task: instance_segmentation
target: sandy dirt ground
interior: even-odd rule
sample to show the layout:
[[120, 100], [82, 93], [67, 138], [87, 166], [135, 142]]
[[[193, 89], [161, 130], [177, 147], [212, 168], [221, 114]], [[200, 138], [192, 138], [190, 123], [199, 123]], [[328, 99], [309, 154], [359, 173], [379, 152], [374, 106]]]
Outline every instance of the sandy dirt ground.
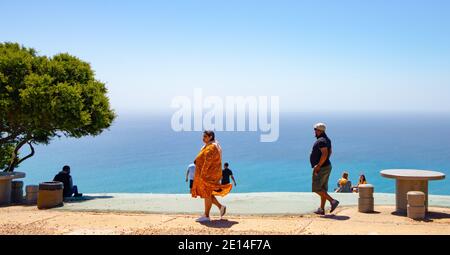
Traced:
[[178, 234], [185, 235], [208, 234], [245, 235], [249, 234], [264, 235], [280, 234], [285, 235], [334, 235], [345, 234], [368, 235], [403, 234], [411, 235], [424, 234], [450, 235], [450, 208], [430, 208], [430, 213], [425, 221], [416, 221], [403, 216], [393, 214], [394, 208], [390, 206], [376, 207], [377, 212], [370, 214], [359, 214], [356, 207], [346, 207], [338, 208], [334, 215], [323, 216], [311, 215], [287, 216], [228, 216], [221, 220], [213, 216], [211, 223], [201, 224], [195, 222], [197, 215], [142, 214], [128, 213], [71, 212], [54, 210], [39, 210], [35, 207], [17, 206], [0, 208], [0, 235], [138, 235], [171, 235]]

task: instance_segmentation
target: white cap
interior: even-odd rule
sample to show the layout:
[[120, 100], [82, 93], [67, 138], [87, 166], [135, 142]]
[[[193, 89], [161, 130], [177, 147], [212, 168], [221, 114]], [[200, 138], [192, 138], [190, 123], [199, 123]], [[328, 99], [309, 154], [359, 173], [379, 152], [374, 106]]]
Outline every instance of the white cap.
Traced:
[[316, 129], [320, 131], [325, 132], [326, 130], [326, 124], [322, 123], [318, 123], [314, 125], [314, 129]]

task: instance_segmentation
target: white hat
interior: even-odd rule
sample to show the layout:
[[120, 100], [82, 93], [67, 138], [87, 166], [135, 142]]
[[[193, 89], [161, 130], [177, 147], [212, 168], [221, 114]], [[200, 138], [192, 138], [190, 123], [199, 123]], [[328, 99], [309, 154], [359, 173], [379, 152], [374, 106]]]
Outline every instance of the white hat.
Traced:
[[314, 129], [316, 129], [320, 131], [325, 132], [326, 130], [326, 124], [322, 123], [318, 123], [314, 125]]

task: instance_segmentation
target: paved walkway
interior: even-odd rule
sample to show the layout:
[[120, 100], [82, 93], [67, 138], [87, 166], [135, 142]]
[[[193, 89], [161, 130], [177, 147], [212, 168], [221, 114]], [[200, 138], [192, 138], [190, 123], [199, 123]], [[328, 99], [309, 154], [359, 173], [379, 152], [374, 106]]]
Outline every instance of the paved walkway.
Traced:
[[356, 207], [339, 207], [333, 215], [321, 216], [311, 214], [303, 215], [278, 216], [238, 215], [227, 215], [221, 221], [216, 215], [211, 218], [211, 222], [201, 224], [194, 221], [199, 215], [134, 213], [120, 212], [77, 212], [58, 210], [39, 210], [34, 206], [11, 206], [7, 207], [0, 207], [0, 235], [81, 235], [85, 234], [118, 235], [122, 234], [131, 235], [216, 235], [264, 235], [268, 234], [279, 235], [354, 235], [401, 234], [412, 235], [416, 234], [425, 235], [450, 235], [450, 208], [438, 208], [430, 207], [430, 212], [424, 221], [416, 221], [400, 215], [392, 214], [395, 206], [377, 206], [377, 212], [369, 214], [359, 213]]
[[[65, 206], [54, 210], [69, 211], [114, 212], [152, 213], [155, 214], [201, 214], [203, 209], [203, 200], [191, 198], [189, 194], [181, 195], [157, 194], [125, 194], [127, 193], [115, 194], [86, 194], [82, 200], [65, 202]], [[315, 210], [318, 206], [319, 200], [318, 196], [312, 193], [241, 193], [239, 194], [231, 194], [224, 198], [219, 198], [219, 201], [228, 206], [227, 214], [234, 215], [291, 215], [308, 214]], [[375, 193], [375, 207], [387, 205], [395, 205], [395, 194], [389, 194]], [[331, 194], [341, 202], [341, 206], [355, 206], [358, 202], [358, 194]], [[450, 208], [450, 196], [437, 196], [431, 195], [429, 198], [429, 206]], [[216, 214], [218, 210], [214, 208], [212, 212]]]

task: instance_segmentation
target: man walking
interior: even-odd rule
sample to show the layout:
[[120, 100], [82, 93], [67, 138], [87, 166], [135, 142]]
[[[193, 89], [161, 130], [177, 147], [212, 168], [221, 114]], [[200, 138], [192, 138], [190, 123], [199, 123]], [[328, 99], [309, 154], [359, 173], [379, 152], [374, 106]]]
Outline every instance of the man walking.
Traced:
[[195, 164], [190, 164], [187, 169], [186, 176], [186, 182], [190, 181], [189, 182], [189, 188], [192, 189], [194, 180], [195, 172], [196, 167]]
[[327, 200], [330, 202], [331, 206], [330, 214], [336, 209], [340, 202], [331, 197], [328, 193], [328, 182], [332, 167], [330, 159], [332, 152], [332, 148], [331, 141], [326, 134], [326, 125], [322, 123], [319, 123], [314, 126], [315, 135], [317, 140], [314, 144], [310, 157], [311, 165], [313, 169], [312, 186], [312, 191], [316, 193], [320, 196], [321, 200], [320, 208], [314, 213], [321, 215], [325, 215], [325, 205]]
[[224, 168], [222, 172], [222, 185], [225, 185], [230, 183], [230, 176], [234, 184], [234, 186], [236, 186], [236, 182], [232, 172], [230, 168], [229, 170], [229, 163], [225, 163], [224, 166]]

